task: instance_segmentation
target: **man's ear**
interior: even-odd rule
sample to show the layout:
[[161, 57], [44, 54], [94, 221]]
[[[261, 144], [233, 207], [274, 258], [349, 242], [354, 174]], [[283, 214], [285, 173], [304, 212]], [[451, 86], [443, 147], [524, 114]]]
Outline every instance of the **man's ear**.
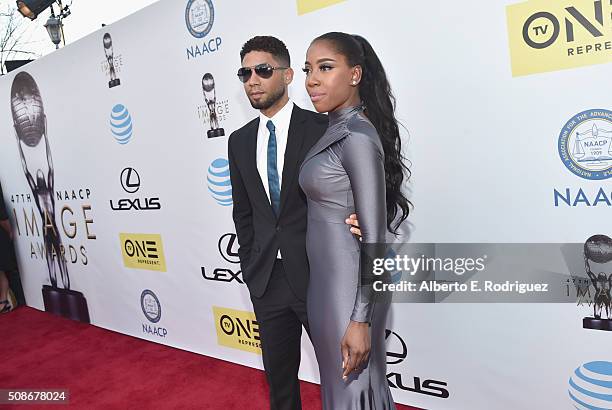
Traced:
[[290, 67], [287, 69], [283, 71], [285, 71], [284, 76], [284, 83], [288, 85], [293, 81], [294, 73], [293, 69]]

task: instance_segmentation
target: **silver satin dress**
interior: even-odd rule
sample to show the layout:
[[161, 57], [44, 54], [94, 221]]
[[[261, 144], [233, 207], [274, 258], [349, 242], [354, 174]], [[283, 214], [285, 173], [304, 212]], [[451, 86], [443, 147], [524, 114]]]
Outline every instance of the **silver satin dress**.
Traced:
[[[315, 350], [320, 372], [323, 410], [395, 409], [386, 376], [385, 326], [389, 303], [380, 299], [363, 298], [359, 280], [360, 242], [350, 231], [344, 220], [352, 213], [357, 212], [364, 243], [383, 243], [386, 236], [386, 216], [384, 154], [379, 137], [374, 127], [364, 116], [361, 107], [350, 107], [329, 114], [329, 126], [326, 132], [306, 155], [300, 170], [299, 183], [306, 195], [308, 204], [307, 237], [306, 243], [310, 269], [307, 308], [311, 339]], [[371, 353], [366, 367], [350, 375], [346, 381], [342, 379], [342, 358], [340, 345], [350, 320], [371, 323]]]

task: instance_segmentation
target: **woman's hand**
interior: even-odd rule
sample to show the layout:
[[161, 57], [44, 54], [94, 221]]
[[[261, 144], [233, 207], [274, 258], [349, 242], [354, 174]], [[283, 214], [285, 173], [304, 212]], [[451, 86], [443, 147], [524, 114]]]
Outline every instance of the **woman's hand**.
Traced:
[[341, 342], [341, 349], [343, 360], [342, 366], [343, 368], [343, 373], [342, 377], [345, 381], [351, 372], [366, 364], [370, 352], [371, 346], [369, 327], [369, 323], [350, 321], [343, 338]]
[[359, 226], [359, 222], [356, 214], [352, 214], [344, 221], [347, 225], [351, 226], [350, 231], [352, 233], [357, 236], [361, 242], [362, 240], [361, 230]]

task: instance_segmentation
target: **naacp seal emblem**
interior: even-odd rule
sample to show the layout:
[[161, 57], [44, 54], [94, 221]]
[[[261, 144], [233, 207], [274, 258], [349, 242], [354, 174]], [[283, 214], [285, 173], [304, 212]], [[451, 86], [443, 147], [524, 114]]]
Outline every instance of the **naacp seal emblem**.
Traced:
[[214, 20], [214, 8], [211, 0], [189, 0], [186, 7], [185, 14], [186, 25], [189, 31], [194, 37], [199, 38], [205, 37], [209, 33], [212, 28]]
[[559, 137], [558, 148], [561, 159], [567, 168], [576, 175], [586, 179], [595, 180], [603, 180], [612, 177], [612, 111], [601, 109], [592, 109], [577, 114], [565, 124]]
[[148, 320], [153, 323], [157, 323], [161, 318], [161, 305], [156, 295], [150, 290], [147, 289], [142, 292], [141, 297], [141, 306], [143, 313]]

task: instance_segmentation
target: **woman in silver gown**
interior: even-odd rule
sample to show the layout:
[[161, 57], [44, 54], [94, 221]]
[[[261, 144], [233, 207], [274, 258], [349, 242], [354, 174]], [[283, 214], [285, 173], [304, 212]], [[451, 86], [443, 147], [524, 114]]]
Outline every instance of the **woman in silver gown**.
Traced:
[[400, 190], [406, 168], [402, 161], [399, 129], [394, 114], [394, 101], [383, 67], [369, 43], [361, 37], [336, 32], [325, 34], [313, 40], [308, 50], [305, 66], [306, 87], [317, 112], [329, 112], [329, 126], [326, 132], [307, 154], [301, 167], [299, 181], [308, 201], [307, 251], [310, 265], [310, 278], [307, 303], [310, 333], [319, 366], [323, 407], [327, 410], [395, 409], [386, 376], [385, 328], [390, 298], [375, 295], [370, 286], [363, 284], [360, 278], [360, 241], [345, 228], [345, 220], [352, 212], [358, 215], [363, 243], [384, 243], [387, 231], [393, 232], [408, 216], [409, 203]]

